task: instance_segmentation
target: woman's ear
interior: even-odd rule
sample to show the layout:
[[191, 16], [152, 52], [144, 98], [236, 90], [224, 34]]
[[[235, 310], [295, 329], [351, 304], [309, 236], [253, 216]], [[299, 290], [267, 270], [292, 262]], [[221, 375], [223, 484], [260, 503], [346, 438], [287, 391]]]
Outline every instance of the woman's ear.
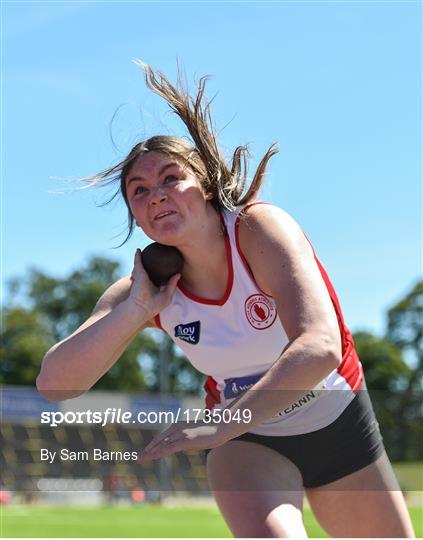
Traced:
[[208, 200], [211, 200], [213, 198], [213, 194], [211, 192], [207, 192], [205, 197], [207, 201]]

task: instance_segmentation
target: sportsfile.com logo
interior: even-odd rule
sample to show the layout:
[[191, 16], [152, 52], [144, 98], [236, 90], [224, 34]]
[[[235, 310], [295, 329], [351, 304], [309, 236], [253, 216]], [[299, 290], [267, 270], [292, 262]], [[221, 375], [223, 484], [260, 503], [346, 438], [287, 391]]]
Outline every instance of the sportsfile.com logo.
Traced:
[[180, 324], [175, 327], [175, 337], [180, 339], [188, 343], [192, 344], [196, 344], [199, 342], [200, 334], [200, 321], [197, 321], [185, 324]]

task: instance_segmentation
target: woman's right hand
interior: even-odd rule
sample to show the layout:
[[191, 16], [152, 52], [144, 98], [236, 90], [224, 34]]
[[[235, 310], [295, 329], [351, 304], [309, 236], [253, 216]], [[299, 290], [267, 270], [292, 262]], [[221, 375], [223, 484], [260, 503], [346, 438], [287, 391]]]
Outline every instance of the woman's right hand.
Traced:
[[135, 254], [134, 263], [134, 267], [130, 278], [132, 283], [127, 301], [135, 305], [143, 311], [143, 316], [150, 320], [161, 311], [170, 304], [178, 282], [181, 276], [180, 272], [170, 278], [166, 285], [160, 287], [156, 287], [149, 278], [142, 264], [141, 257], [141, 250], [137, 249]]

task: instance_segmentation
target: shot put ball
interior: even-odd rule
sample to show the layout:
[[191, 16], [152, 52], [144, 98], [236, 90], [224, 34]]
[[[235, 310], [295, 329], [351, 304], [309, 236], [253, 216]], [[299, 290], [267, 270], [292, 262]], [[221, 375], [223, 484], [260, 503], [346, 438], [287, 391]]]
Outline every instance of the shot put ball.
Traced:
[[142, 252], [141, 257], [142, 263], [151, 281], [158, 287], [166, 284], [173, 275], [182, 271], [184, 261], [182, 255], [178, 249], [174, 247], [164, 245], [154, 242], [146, 247]]

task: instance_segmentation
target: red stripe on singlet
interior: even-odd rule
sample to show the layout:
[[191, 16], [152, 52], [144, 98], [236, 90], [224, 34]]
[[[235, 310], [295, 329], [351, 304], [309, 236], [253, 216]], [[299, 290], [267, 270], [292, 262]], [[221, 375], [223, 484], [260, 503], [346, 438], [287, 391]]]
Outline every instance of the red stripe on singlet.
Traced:
[[205, 403], [207, 409], [212, 410], [215, 405], [220, 403], [220, 394], [217, 388], [217, 382], [210, 376], [208, 376], [205, 383], [203, 388], [206, 392]]
[[164, 330], [161, 323], [160, 314], [158, 314], [154, 316], [154, 320], [157, 327], [163, 331], [165, 331]]
[[315, 254], [314, 249], [310, 242], [307, 238], [313, 250], [313, 254], [330, 296], [336, 314], [341, 335], [342, 345], [342, 361], [337, 370], [340, 375], [344, 378], [355, 394], [361, 387], [364, 378], [363, 369], [360, 361], [354, 346], [353, 336], [345, 323], [338, 298], [331, 282], [324, 268]]

